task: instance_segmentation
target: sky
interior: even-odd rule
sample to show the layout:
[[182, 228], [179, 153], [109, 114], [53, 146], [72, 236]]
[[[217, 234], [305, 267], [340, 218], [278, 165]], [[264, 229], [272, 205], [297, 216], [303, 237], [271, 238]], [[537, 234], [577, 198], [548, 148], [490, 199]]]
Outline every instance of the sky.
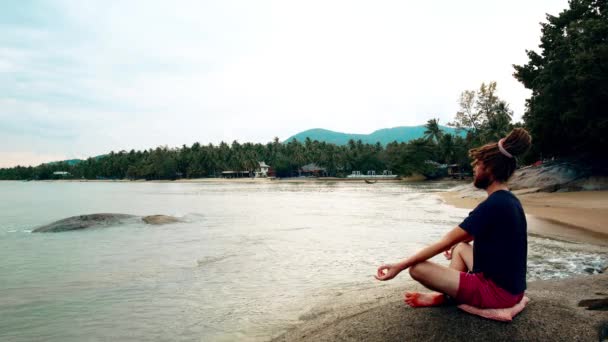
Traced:
[[0, 168], [93, 156], [113, 151], [187, 145], [238, 141], [266, 143], [277, 137], [281, 140], [306, 129], [321, 128], [342, 132], [367, 134], [381, 128], [421, 125], [436, 117], [442, 125], [453, 120], [461, 91], [478, 89], [482, 82], [497, 81], [499, 97], [507, 101], [514, 113], [514, 121], [521, 121], [530, 92], [513, 78], [513, 64], [526, 64], [526, 49], [538, 50], [541, 23], [547, 13], [555, 15], [567, 7], [567, 0], [457, 1], [315, 1], [250, 1], [152, 1], [75, 0], [33, 1], [0, 1]]

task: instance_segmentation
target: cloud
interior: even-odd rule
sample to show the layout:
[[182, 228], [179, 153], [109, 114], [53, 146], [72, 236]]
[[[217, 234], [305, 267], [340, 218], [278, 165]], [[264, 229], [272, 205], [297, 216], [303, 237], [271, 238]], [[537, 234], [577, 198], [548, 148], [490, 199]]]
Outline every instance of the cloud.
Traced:
[[66, 155], [58, 154], [43, 154], [35, 153], [27, 151], [22, 151], [4, 152], [0, 151], [0, 168], [13, 167], [18, 165], [23, 166], [36, 166], [48, 162], [68, 159]]
[[534, 48], [539, 43], [540, 25], [545, 12], [555, 13], [568, 5], [566, 1], [487, 3], [483, 1], [417, 3], [393, 1], [372, 4], [364, 1], [225, 1], [219, 2], [179, 1], [174, 3], [150, 1], [28, 1], [20, 6], [0, 5], [0, 127], [3, 151], [29, 151], [45, 155], [88, 156], [123, 149], [141, 149], [164, 145], [175, 146], [196, 142], [243, 141], [266, 142], [277, 136], [283, 139], [306, 128], [318, 127], [365, 134], [379, 128], [422, 124], [432, 117], [439, 117], [444, 124], [452, 119], [457, 109], [460, 91], [478, 88], [482, 81], [498, 81], [499, 95], [509, 102], [517, 120], [521, 118], [528, 91], [512, 77], [512, 64], [526, 62], [525, 49]]

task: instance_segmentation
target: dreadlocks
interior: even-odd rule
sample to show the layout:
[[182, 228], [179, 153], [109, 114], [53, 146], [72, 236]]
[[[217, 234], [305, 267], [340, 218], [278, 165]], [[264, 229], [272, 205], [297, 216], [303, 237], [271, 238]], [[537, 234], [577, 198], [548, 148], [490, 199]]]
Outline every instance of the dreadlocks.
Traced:
[[507, 137], [500, 140], [503, 149], [506, 150], [506, 154], [500, 151], [498, 143], [490, 143], [478, 148], [469, 149], [469, 156], [474, 161], [470, 164], [474, 167], [478, 162], [482, 162], [486, 168], [490, 171], [496, 181], [505, 182], [509, 179], [515, 170], [516, 166], [516, 160], [512, 156], [521, 155], [527, 151], [531, 144], [531, 137], [525, 129], [521, 128], [516, 128], [511, 131]]

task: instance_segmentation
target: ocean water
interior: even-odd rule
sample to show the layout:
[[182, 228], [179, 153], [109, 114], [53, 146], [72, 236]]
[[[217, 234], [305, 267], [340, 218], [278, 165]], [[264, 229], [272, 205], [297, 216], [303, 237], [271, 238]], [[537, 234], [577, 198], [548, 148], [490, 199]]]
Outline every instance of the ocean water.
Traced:
[[[385, 286], [372, 278], [378, 265], [405, 257], [439, 238], [448, 230], [459, 224], [469, 211], [444, 204], [437, 194], [452, 187], [454, 183], [277, 183], [270, 182], [244, 183], [0, 182], [0, 341], [100, 341], [117, 340], [180, 341], [265, 340], [280, 333], [304, 316], [308, 309], [322, 304], [331, 293]], [[535, 237], [529, 237], [529, 280], [557, 278], [596, 272], [608, 265], [608, 255], [601, 248]], [[121, 213], [137, 215], [165, 214], [180, 217], [183, 222], [158, 227], [139, 223], [69, 232], [39, 234], [31, 232], [35, 227], [71, 216], [92, 213]], [[439, 255], [433, 260], [447, 264]]]

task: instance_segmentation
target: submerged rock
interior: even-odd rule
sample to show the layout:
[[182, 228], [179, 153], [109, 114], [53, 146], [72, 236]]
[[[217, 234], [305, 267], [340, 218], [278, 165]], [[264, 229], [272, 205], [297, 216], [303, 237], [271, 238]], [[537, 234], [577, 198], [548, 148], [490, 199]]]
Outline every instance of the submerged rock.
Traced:
[[145, 222], [145, 223], [155, 225], [159, 225], [171, 223], [176, 223], [181, 221], [178, 218], [170, 216], [164, 215], [149, 215], [151, 216], [146, 216], [141, 219]]
[[156, 215], [141, 217], [133, 215], [110, 213], [100, 213], [96, 214], [80, 215], [60, 220], [37, 228], [31, 231], [35, 233], [52, 232], [60, 232], [92, 228], [114, 226], [127, 223], [132, 223], [141, 220], [148, 224], [160, 225], [163, 224], [179, 222], [179, 219], [171, 216], [161, 215]]
[[98, 213], [100, 214], [79, 215], [60, 220], [34, 229], [33, 232], [59, 232], [84, 229], [94, 227], [107, 226], [111, 226], [123, 223], [126, 220], [137, 218], [133, 215], [106, 213]]

